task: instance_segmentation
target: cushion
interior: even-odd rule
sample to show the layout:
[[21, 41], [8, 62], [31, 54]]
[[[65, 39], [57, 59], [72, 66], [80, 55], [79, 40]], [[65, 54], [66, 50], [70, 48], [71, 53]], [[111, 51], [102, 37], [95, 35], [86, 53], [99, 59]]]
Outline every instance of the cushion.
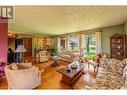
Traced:
[[119, 75], [115, 73], [109, 72], [105, 73], [101, 74], [103, 75], [97, 77], [95, 85], [96, 90], [97, 89], [119, 89], [124, 85], [124, 81], [123, 77], [122, 77]]
[[39, 54], [41, 56], [50, 54], [47, 52], [49, 51], [47, 51], [43, 50], [45, 51], [40, 51]]
[[106, 69], [108, 71], [117, 73], [122, 75], [123, 74], [123, 70], [125, 66], [125, 62], [123, 61], [118, 60], [114, 59], [101, 59], [100, 61], [100, 65], [98, 65], [102, 68]]
[[16, 63], [12, 63], [11, 66], [12, 70], [18, 70], [18, 67]]

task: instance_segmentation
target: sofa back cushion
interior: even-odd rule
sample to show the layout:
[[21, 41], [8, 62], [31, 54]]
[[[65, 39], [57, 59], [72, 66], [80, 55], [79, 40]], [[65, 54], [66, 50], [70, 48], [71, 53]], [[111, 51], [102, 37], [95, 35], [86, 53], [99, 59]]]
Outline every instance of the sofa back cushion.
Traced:
[[19, 70], [26, 69], [30, 69], [32, 67], [32, 63], [30, 62], [28, 63], [21, 63], [17, 64]]
[[31, 62], [29, 63], [13, 63], [11, 64], [11, 68], [12, 70], [16, 70], [29, 69], [32, 67], [32, 63]]
[[40, 56], [49, 55], [49, 52], [45, 50], [41, 51], [39, 53]]

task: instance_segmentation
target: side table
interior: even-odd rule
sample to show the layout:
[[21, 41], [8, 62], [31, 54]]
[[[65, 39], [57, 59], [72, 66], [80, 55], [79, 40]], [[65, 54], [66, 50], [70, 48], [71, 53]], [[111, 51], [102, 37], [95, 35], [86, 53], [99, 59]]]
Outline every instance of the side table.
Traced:
[[50, 65], [54, 67], [59, 66], [58, 62], [59, 58], [58, 56], [52, 56], [52, 59], [55, 61]]

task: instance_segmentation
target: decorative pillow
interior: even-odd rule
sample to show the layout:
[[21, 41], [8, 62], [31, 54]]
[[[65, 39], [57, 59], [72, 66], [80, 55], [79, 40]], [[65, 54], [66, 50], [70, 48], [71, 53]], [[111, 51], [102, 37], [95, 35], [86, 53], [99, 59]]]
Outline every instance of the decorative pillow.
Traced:
[[101, 67], [100, 68], [99, 66], [98, 71], [97, 77], [99, 77], [105, 74], [106, 72], [107, 74], [107, 70]]
[[99, 65], [100, 67], [105, 69], [108, 70], [108, 59], [102, 59], [101, 57]]
[[11, 64], [12, 71], [13, 70], [18, 70], [18, 67], [16, 63], [15, 63]]

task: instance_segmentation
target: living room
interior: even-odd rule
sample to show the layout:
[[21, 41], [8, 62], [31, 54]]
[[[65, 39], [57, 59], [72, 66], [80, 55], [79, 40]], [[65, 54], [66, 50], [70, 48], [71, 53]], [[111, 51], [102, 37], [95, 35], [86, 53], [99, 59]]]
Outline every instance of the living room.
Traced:
[[[0, 32], [1, 30], [0, 39], [0, 53], [1, 51], [0, 60], [1, 64], [0, 65], [0, 89], [127, 89], [127, 71], [126, 60], [127, 54], [126, 55], [127, 46], [126, 48], [127, 22], [127, 6], [15, 6], [14, 10], [15, 14], [13, 21], [9, 19], [0, 19]], [[111, 69], [112, 71], [108, 70]], [[38, 76], [35, 75], [38, 74]]]

